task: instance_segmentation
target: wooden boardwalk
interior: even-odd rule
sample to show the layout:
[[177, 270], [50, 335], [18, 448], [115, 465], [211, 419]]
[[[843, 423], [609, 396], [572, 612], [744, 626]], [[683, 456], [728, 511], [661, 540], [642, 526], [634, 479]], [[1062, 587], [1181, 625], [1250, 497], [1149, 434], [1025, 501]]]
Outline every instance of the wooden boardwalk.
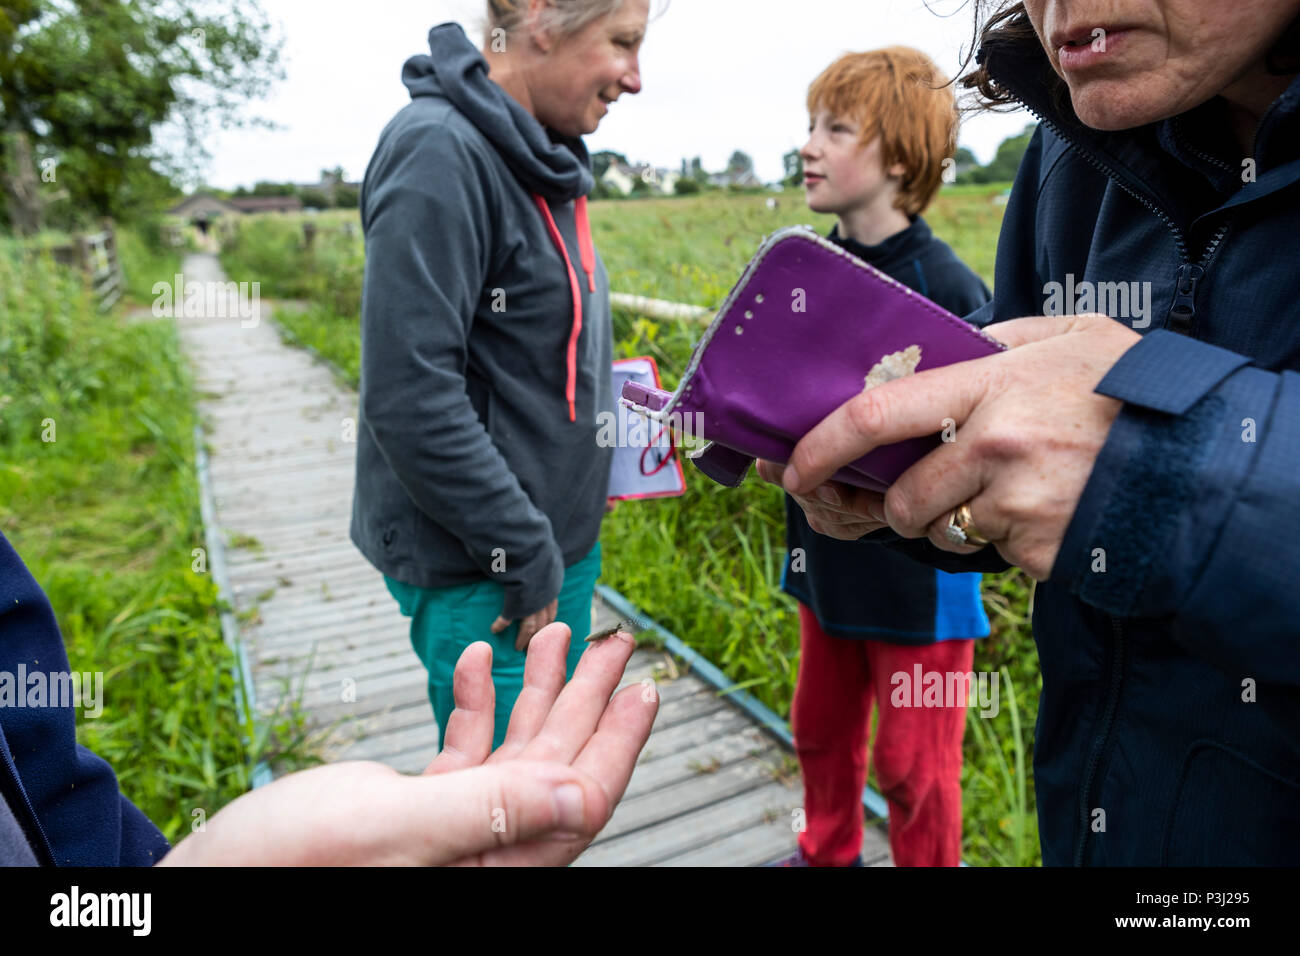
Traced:
[[[207, 440], [216, 519], [226, 550], [229, 579], [254, 680], [258, 712], [271, 713], [285, 699], [299, 698], [330, 759], [373, 759], [408, 773], [420, 772], [434, 755], [438, 737], [425, 687], [426, 674], [409, 644], [408, 627], [379, 575], [348, 540], [355, 444], [344, 439], [355, 426], [358, 398], [308, 353], [282, 343], [267, 313], [249, 318], [235, 315], [178, 318], [183, 344], [193, 363]], [[803, 795], [796, 767], [781, 744], [694, 674], [679, 674], [667, 654], [642, 648], [630, 660], [624, 684], [657, 679], [661, 710], [624, 798], [607, 827], [575, 865], [756, 865], [794, 851], [793, 823]], [[183, 266], [186, 283], [225, 281], [214, 256], [196, 253]], [[889, 865], [888, 845], [877, 827], [867, 827], [863, 856], [872, 865]], [[617, 616], [596, 598], [596, 627], [616, 622]]]

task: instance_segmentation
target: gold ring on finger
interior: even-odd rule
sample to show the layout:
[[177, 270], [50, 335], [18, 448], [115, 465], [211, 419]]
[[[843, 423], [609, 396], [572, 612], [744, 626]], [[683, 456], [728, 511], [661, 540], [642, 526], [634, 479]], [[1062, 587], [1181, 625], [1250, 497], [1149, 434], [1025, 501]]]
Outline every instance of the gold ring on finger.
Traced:
[[950, 515], [945, 530], [945, 535], [950, 542], [959, 545], [972, 545], [980, 547], [988, 546], [991, 542], [979, 532], [974, 523], [971, 514], [970, 503], [968, 502], [953, 510]]

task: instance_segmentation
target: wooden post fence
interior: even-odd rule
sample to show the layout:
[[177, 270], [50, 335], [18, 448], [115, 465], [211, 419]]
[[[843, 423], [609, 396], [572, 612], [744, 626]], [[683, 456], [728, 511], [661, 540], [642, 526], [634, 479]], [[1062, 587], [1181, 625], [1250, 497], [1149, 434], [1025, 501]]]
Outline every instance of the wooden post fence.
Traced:
[[51, 252], [57, 262], [79, 269], [89, 277], [100, 312], [108, 311], [123, 294], [125, 278], [118, 251], [117, 239], [113, 224], [106, 220], [101, 232], [90, 235], [77, 235], [71, 244], [53, 248]]

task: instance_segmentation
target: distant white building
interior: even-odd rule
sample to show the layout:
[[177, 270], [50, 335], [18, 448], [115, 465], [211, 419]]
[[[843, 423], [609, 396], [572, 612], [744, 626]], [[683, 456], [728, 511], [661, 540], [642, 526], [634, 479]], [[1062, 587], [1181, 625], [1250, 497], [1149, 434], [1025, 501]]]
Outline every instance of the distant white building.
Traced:
[[734, 170], [709, 175], [709, 183], [715, 186], [722, 187], [762, 188], [763, 183], [755, 174], [752, 169]]
[[617, 162], [612, 162], [601, 179], [601, 183], [608, 188], [625, 196], [631, 194], [636, 178], [636, 172], [634, 168]]
[[644, 182], [650, 187], [652, 192], [664, 195], [673, 195], [676, 191], [676, 185], [681, 177], [679, 172], [660, 167], [653, 167], [646, 164], [636, 166], [613, 162], [600, 180], [608, 188], [626, 196], [631, 194], [638, 179]]

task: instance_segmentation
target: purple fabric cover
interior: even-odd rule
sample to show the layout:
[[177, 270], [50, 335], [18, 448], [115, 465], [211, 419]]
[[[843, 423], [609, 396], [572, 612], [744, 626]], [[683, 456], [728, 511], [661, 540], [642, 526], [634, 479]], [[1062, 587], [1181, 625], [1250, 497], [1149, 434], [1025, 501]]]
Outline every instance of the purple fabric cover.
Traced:
[[[972, 326], [807, 229], [798, 227], [780, 230], [763, 243], [697, 347], [677, 392], [669, 393], [629, 383], [622, 392], [623, 403], [653, 419], [702, 413], [702, 437], [711, 443], [691, 459], [702, 472], [725, 486], [739, 485], [756, 457], [786, 464], [798, 440], [835, 409], [863, 390], [865, 377], [884, 356], [918, 345], [922, 353], [917, 372], [995, 354], [1005, 347]], [[935, 422], [935, 435], [877, 448], [835, 475], [836, 480], [880, 492], [939, 443], [940, 422]]]

